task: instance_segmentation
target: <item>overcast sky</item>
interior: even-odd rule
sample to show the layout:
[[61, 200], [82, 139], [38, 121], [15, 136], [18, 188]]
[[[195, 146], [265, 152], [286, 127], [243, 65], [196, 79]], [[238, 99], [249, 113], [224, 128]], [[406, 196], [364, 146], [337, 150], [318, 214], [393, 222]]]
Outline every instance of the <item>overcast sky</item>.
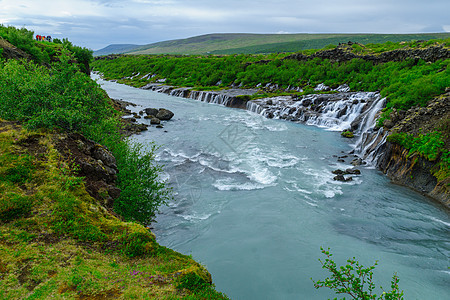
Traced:
[[0, 0], [0, 23], [34, 30], [36, 34], [47, 35], [60, 38], [67, 37], [75, 44], [96, 50], [111, 44], [146, 44], [166, 40], [189, 37], [209, 33], [401, 33], [450, 32], [450, 0], [314, 0], [306, 1], [279, 0], [273, 1], [261, 0], [94, 0]]

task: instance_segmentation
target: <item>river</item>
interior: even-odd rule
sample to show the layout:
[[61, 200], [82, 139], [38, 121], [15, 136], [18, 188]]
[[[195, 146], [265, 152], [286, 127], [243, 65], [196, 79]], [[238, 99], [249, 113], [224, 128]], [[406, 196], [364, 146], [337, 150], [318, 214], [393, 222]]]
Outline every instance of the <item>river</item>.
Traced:
[[400, 288], [404, 290], [406, 299], [448, 299], [450, 282], [449, 262], [450, 244], [450, 217], [444, 209], [427, 198], [406, 188], [392, 184], [383, 174], [371, 167], [361, 167], [361, 176], [354, 176], [351, 183], [334, 182], [332, 170], [352, 167], [347, 162], [338, 162], [336, 156], [342, 156], [352, 148], [337, 132], [287, 121], [267, 119], [255, 113], [129, 87], [101, 80], [98, 81], [111, 97], [132, 102], [139, 106], [130, 107], [135, 112], [147, 107], [166, 108], [175, 113], [175, 117], [164, 124], [164, 129], [151, 128], [131, 139], [147, 144], [154, 141], [161, 146], [157, 153], [157, 160], [164, 165], [164, 176], [174, 189], [175, 201], [162, 208], [153, 227], [159, 243], [182, 253], [191, 255], [210, 270], [217, 289], [233, 299], [324, 299], [336, 296], [330, 291], [323, 289], [315, 290], [311, 279], [324, 279], [328, 274], [317, 260], [323, 257], [319, 247], [330, 248], [338, 264], [344, 264], [347, 258], [355, 256], [362, 264], [368, 266], [378, 260], [379, 264], [374, 271], [374, 282], [389, 291], [392, 275], [396, 272], [400, 279]]

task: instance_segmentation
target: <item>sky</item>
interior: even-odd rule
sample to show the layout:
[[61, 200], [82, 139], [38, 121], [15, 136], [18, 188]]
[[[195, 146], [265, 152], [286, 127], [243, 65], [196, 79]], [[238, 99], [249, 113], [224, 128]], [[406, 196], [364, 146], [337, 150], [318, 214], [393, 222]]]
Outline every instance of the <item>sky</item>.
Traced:
[[75, 44], [95, 50], [100, 49], [110, 44], [137, 44], [142, 45], [167, 40], [183, 38], [212, 33], [407, 33], [450, 32], [450, 0], [314, 0], [306, 1], [278, 0], [274, 1], [262, 0], [121, 0], [0, 0], [0, 24], [28, 28], [38, 34], [61, 38], [67, 38]]

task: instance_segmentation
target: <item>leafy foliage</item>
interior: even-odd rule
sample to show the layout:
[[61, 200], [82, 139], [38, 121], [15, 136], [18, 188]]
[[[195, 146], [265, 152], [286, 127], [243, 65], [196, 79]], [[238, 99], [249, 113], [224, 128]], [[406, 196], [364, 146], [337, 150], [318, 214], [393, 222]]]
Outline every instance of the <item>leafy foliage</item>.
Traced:
[[78, 64], [79, 69], [84, 73], [89, 74], [89, 64], [93, 58], [93, 51], [86, 48], [73, 45], [68, 39], [58, 40], [60, 39], [55, 39], [53, 43], [45, 41], [36, 41], [34, 38], [34, 32], [24, 28], [18, 29], [12, 26], [4, 26], [0, 24], [0, 37], [5, 39], [18, 48], [31, 55], [34, 61], [40, 64], [45, 64], [47, 65], [56, 60], [63, 50], [64, 49], [73, 54], [73, 58]]
[[392, 143], [398, 144], [409, 150], [409, 156], [416, 153], [431, 161], [438, 161], [439, 169], [433, 174], [439, 181], [450, 176], [450, 150], [446, 148], [442, 133], [438, 131], [435, 131], [427, 134], [420, 134], [416, 137], [406, 133], [394, 133], [388, 136], [387, 140]]
[[115, 201], [114, 206], [115, 210], [126, 219], [136, 221], [143, 224], [148, 224], [152, 222], [154, 218], [159, 206], [166, 203], [171, 197], [171, 190], [165, 187], [165, 183], [159, 180], [159, 175], [162, 170], [160, 166], [155, 163], [154, 154], [157, 147], [153, 144], [150, 149], [144, 151], [143, 144], [131, 144], [127, 147], [124, 147], [116, 151], [118, 157], [117, 162], [120, 172], [118, 180], [118, 185], [121, 189], [120, 197]]
[[422, 155], [429, 160], [433, 161], [437, 159], [441, 153], [445, 153], [446, 158], [448, 156], [449, 150], [445, 148], [445, 144], [443, 140], [440, 132], [436, 131], [425, 135], [421, 134], [416, 137], [406, 133], [396, 133], [392, 134], [387, 138], [389, 142], [395, 143], [400, 145], [409, 150], [409, 155], [416, 153]]
[[373, 266], [365, 267], [358, 262], [354, 257], [347, 260], [347, 265], [338, 267], [331, 257], [330, 249], [326, 250], [321, 247], [321, 251], [327, 258], [323, 261], [319, 259], [322, 265], [322, 268], [331, 272], [331, 277], [329, 277], [324, 280], [313, 281], [316, 289], [324, 287], [330, 288], [338, 294], [346, 294], [350, 295], [352, 299], [358, 299], [367, 300], [371, 299], [398, 300], [403, 299], [403, 291], [400, 291], [398, 285], [399, 279], [395, 274], [393, 277], [391, 283], [391, 290], [387, 292], [385, 291], [379, 296], [373, 293], [375, 288], [375, 284], [373, 281], [373, 271], [377, 265], [377, 261]]
[[346, 83], [354, 90], [380, 91], [383, 96], [388, 98], [387, 108], [407, 109], [416, 105], [425, 106], [431, 98], [444, 92], [446, 87], [450, 86], [450, 59], [428, 63], [421, 60], [409, 59], [379, 64], [361, 59], [355, 59], [338, 63], [325, 59], [318, 58], [307, 61], [299, 61], [292, 59], [285, 59], [286, 54], [271, 54], [267, 55], [192, 56], [155, 55], [121, 56], [114, 59], [99, 59], [92, 63], [95, 69], [103, 73], [107, 79], [116, 79], [120, 82], [140, 87], [150, 82], [155, 82], [160, 79], [166, 79], [165, 84], [180, 86], [201, 87], [214, 86], [225, 88], [232, 86], [254, 87], [270, 83], [279, 85], [279, 92], [283, 92], [287, 87], [300, 87], [304, 90], [311, 90], [320, 83], [334, 87]]
[[[105, 92], [85, 74], [78, 71], [78, 67], [71, 63], [73, 58], [67, 50], [63, 50], [63, 54], [57, 62], [51, 64], [51, 69], [31, 62], [11, 60], [0, 65], [0, 90], [2, 90], [2, 98], [0, 102], [0, 117], [5, 119], [22, 121], [29, 129], [45, 128], [62, 130], [66, 132], [78, 132], [101, 143], [110, 149], [116, 157], [119, 170], [118, 177], [118, 184], [122, 192], [116, 203], [115, 209], [119, 214], [123, 214], [124, 218], [148, 224], [152, 221], [159, 206], [170, 198], [170, 190], [157, 178], [162, 168], [154, 163], [153, 147], [149, 153], [143, 151], [142, 146], [129, 143], [123, 140], [118, 131], [120, 124], [117, 112], [113, 108]], [[76, 229], [83, 225], [85, 221], [71, 218], [75, 222], [69, 226], [62, 226], [69, 223], [66, 215], [59, 215], [62, 230]], [[77, 184], [76, 180], [70, 179], [65, 186], [70, 187]], [[25, 177], [26, 173], [14, 172], [14, 176]], [[93, 237], [84, 236], [82, 240], [89, 240]], [[60, 211], [65, 212], [68, 206], [63, 206]], [[93, 232], [96, 239], [101, 237]]]
[[194, 272], [188, 272], [188, 273], [181, 276], [177, 280], [176, 288], [180, 289], [187, 289], [194, 292], [206, 289], [211, 285], [207, 282], [200, 276]]

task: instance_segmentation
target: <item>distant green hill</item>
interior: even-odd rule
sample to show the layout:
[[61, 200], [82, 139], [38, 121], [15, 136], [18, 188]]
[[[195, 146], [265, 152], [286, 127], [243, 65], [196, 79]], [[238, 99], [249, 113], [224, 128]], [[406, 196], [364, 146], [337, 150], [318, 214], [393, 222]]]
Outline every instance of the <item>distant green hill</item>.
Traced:
[[121, 52], [109, 52], [113, 53], [146, 54], [235, 54], [239, 53], [250, 54], [262, 53], [293, 52], [309, 49], [319, 49], [331, 44], [345, 43], [349, 41], [358, 42], [362, 44], [375, 43], [382, 43], [388, 41], [396, 42], [416, 40], [442, 39], [450, 37], [450, 33], [399, 34], [247, 34], [243, 33], [235, 34], [227, 33], [229, 34], [209, 34], [183, 39], [173, 40], [155, 43], [141, 46]]
[[137, 48], [138, 47], [140, 47], [140, 45], [130, 44], [111, 44], [113, 45], [108, 45], [108, 46], [99, 50], [94, 51], [94, 56], [98, 56], [112, 54], [119, 54], [127, 52]]

